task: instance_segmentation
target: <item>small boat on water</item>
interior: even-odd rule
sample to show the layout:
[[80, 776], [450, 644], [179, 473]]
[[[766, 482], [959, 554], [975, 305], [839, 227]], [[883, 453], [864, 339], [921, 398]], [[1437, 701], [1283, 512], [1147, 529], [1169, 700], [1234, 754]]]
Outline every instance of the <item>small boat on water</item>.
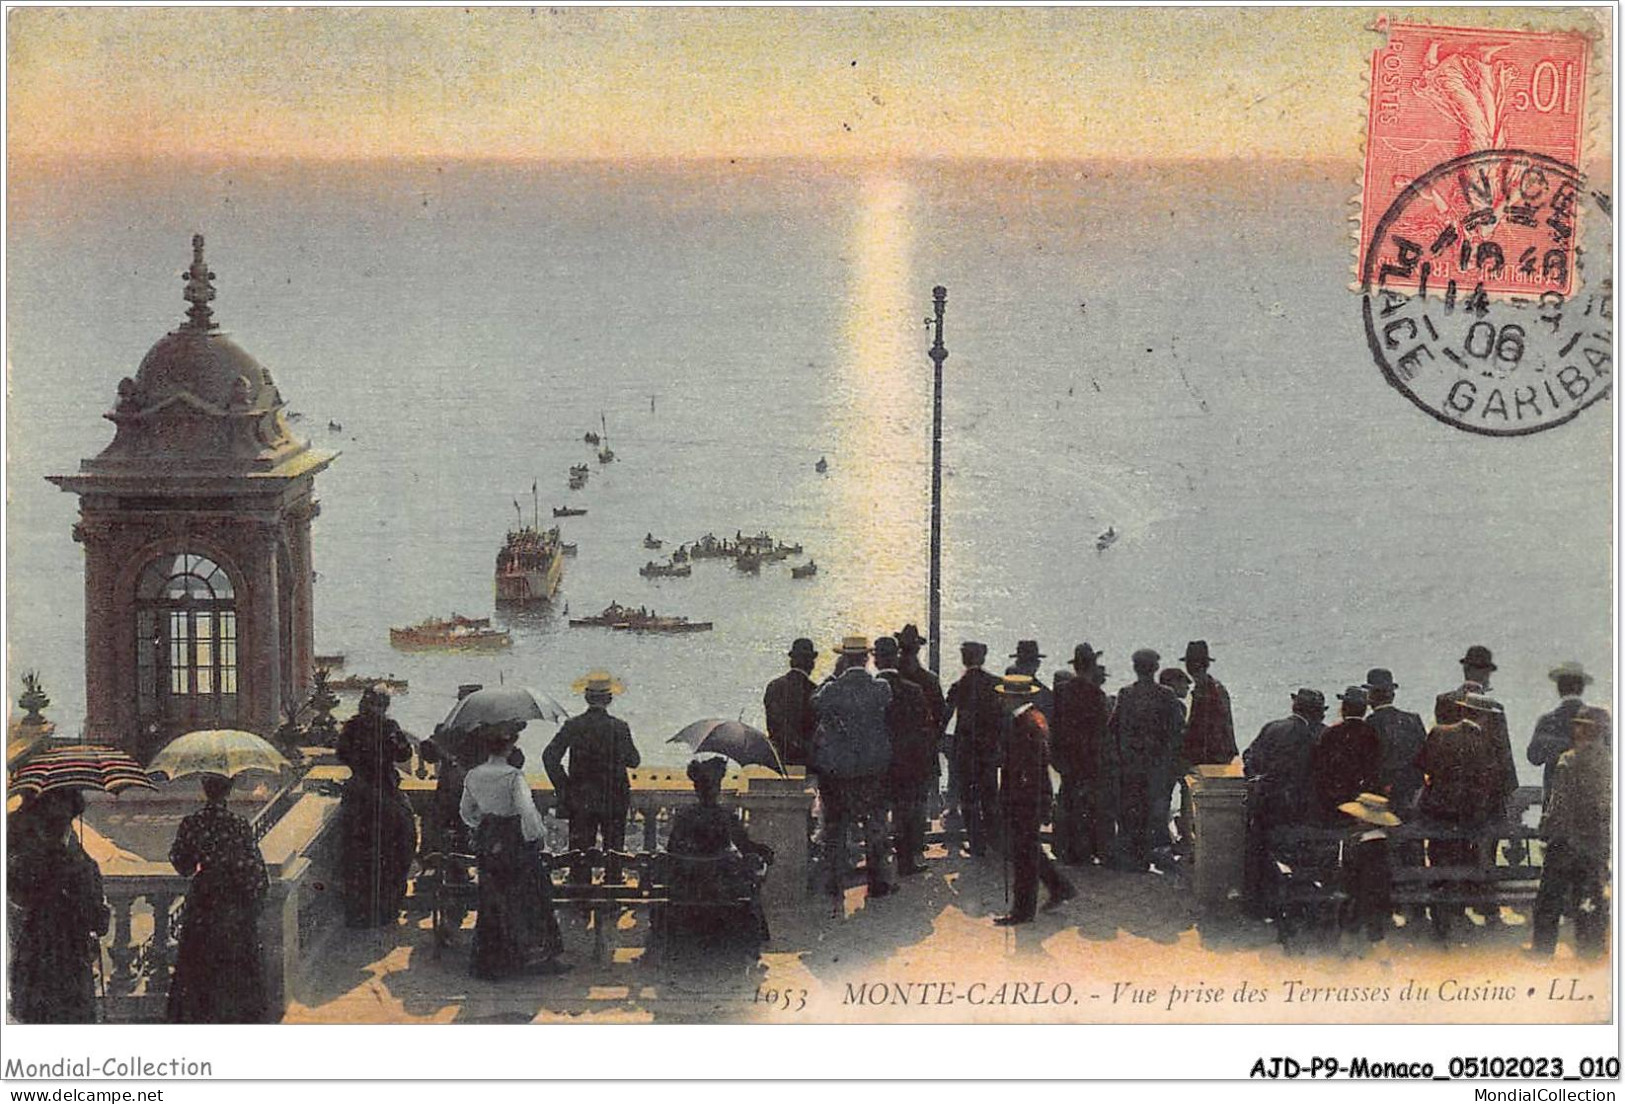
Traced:
[[734, 566], [739, 570], [748, 573], [759, 573], [763, 557], [755, 552], [743, 552], [735, 556]]
[[787, 555], [801, 555], [804, 551], [803, 547], [799, 542], [794, 544], [787, 544], [780, 541], [775, 551]]
[[574, 490], [582, 489], [586, 485], [591, 471], [586, 464], [572, 465], [569, 470], [568, 483], [569, 489]]
[[589, 431], [584, 434], [584, 442], [589, 445], [596, 446], [600, 444], [601, 439], [598, 433]]
[[686, 578], [692, 575], [692, 565], [685, 563], [680, 565], [676, 564], [661, 564], [651, 560], [639, 570], [640, 575], [646, 578], [654, 578], [669, 577]]
[[329, 431], [334, 432], [341, 432], [343, 428], [341, 424], [330, 419], [328, 426]]
[[346, 658], [344, 653], [327, 653], [325, 654], [314, 654], [313, 660], [313, 666], [329, 670], [344, 668]]
[[601, 411], [602, 432], [597, 457], [600, 464], [607, 464], [615, 460], [615, 454], [608, 444], [607, 421]]
[[564, 556], [576, 556], [578, 552], [578, 545], [575, 543], [560, 543], [559, 548], [561, 552]]
[[688, 546], [684, 544], [671, 554], [671, 559], [673, 563], [678, 564], [687, 563], [690, 558], [688, 551]]
[[556, 518], [584, 516], [588, 512], [586, 508], [570, 507], [552, 507], [552, 516]]
[[652, 550], [658, 550], [662, 548], [663, 544], [662, 540], [653, 537], [652, 533], [647, 533], [643, 541], [643, 547]]
[[1102, 552], [1116, 542], [1119, 536], [1113, 527], [1108, 527], [1108, 529], [1097, 538], [1096, 544], [1097, 552]]
[[382, 677], [374, 677], [362, 675], [352, 675], [339, 679], [328, 680], [328, 687], [335, 692], [362, 692], [376, 685], [382, 685], [390, 694], [399, 694], [408, 692], [409, 686], [407, 679], [392, 676]]
[[817, 574], [817, 566], [814, 560], [808, 560], [807, 564], [791, 566], [791, 576], [795, 579], [803, 579], [812, 577]]
[[404, 650], [448, 649], [474, 650], [490, 650], [508, 648], [512, 643], [510, 635], [505, 631], [491, 627], [490, 618], [466, 618], [454, 613], [450, 619], [428, 619], [408, 628], [390, 628], [390, 640], [393, 647]]
[[682, 633], [687, 632], [710, 631], [713, 627], [712, 622], [694, 622], [685, 617], [659, 615], [642, 607], [635, 609], [612, 602], [600, 615], [586, 618], [573, 618], [569, 620], [570, 627], [604, 627], [621, 631]]
[[815, 465], [815, 471], [821, 474], [826, 473], [829, 466], [827, 460], [822, 456]]

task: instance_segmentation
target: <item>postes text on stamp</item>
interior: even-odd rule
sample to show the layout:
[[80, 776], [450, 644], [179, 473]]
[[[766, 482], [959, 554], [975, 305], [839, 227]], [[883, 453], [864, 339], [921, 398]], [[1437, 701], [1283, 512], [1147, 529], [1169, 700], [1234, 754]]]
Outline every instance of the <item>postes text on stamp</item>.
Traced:
[[[1369, 250], [1376, 241], [1376, 222], [1385, 217], [1405, 189], [1442, 164], [1470, 154], [1503, 150], [1533, 151], [1574, 167], [1581, 163], [1590, 40], [1578, 33], [1543, 33], [1384, 22], [1388, 41], [1372, 55], [1360, 245]], [[1461, 242], [1431, 258], [1431, 276], [1440, 286], [1452, 279], [1466, 286], [1481, 284], [1486, 295], [1536, 294], [1553, 288], [1542, 264], [1511, 263], [1523, 255], [1536, 231], [1513, 211], [1500, 213], [1481, 207], [1460, 226]], [[1443, 196], [1430, 191], [1405, 210], [1407, 237], [1421, 241], [1447, 221]], [[1405, 277], [1389, 274], [1388, 288], [1415, 287], [1420, 273]], [[1508, 262], [1486, 270], [1477, 260], [1481, 249], [1488, 260], [1498, 253]], [[1571, 241], [1557, 244], [1572, 269]], [[1565, 284], [1554, 289], [1566, 294], [1572, 289]]]

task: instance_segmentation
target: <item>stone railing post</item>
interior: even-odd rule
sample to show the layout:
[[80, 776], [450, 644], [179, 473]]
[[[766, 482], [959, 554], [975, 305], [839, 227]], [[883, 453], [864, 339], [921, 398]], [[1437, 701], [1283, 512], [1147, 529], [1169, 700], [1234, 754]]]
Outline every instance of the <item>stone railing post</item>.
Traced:
[[1239, 893], [1244, 885], [1246, 845], [1246, 783], [1239, 763], [1221, 765], [1200, 765], [1187, 780], [1191, 794], [1196, 896], [1203, 909], [1223, 907], [1233, 890]]
[[762, 889], [762, 902], [772, 925], [775, 914], [799, 909], [805, 896], [808, 879], [809, 846], [807, 826], [813, 798], [802, 768], [792, 768], [790, 777], [756, 773], [753, 767], [745, 772], [746, 784], [738, 803], [748, 812], [750, 833], [754, 839], [771, 847], [776, 855]]

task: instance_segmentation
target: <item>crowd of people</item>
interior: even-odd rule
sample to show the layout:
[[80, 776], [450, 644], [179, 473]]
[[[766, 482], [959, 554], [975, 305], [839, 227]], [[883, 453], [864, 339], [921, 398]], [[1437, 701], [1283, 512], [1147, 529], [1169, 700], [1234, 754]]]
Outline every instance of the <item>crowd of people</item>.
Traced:
[[[1135, 680], [1110, 694], [1101, 654], [1084, 642], [1046, 685], [1036, 641], [1020, 640], [1001, 676], [986, 671], [987, 645], [967, 640], [959, 649], [964, 671], [947, 687], [919, 659], [925, 640], [911, 624], [893, 636], [842, 638], [831, 675], [815, 682], [816, 647], [806, 638], [790, 645], [788, 670], [764, 690], [767, 736], [783, 765], [803, 768], [816, 796], [814, 879], [842, 914], [848, 879], [860, 870], [869, 899], [884, 898], [925, 867], [930, 819], [940, 815], [950, 854], [1009, 862], [1010, 909], [994, 923], [1017, 926], [1048, 910], [1080, 896], [1064, 868], [1100, 864], [1126, 871], [1167, 873], [1184, 857], [1189, 820], [1173, 811], [1174, 794], [1200, 766], [1240, 763], [1248, 782], [1247, 899], [1284, 927], [1292, 915], [1275, 898], [1296, 867], [1338, 867], [1348, 892], [1340, 925], [1379, 940], [1395, 919], [1387, 895], [1394, 865], [1466, 868], [1483, 863], [1497, 827], [1515, 819], [1516, 766], [1506, 710], [1491, 695], [1492, 653], [1476, 644], [1462, 657], [1463, 683], [1435, 696], [1433, 726], [1397, 706], [1394, 673], [1378, 667], [1339, 694], [1338, 722], [1327, 727], [1325, 695], [1308, 687], [1291, 693], [1289, 716], [1267, 723], [1239, 757], [1230, 703], [1206, 641], [1191, 641], [1174, 669], [1150, 648], [1130, 655]], [[338, 734], [336, 757], [351, 770], [340, 800], [339, 830], [345, 922], [357, 928], [398, 925], [415, 855], [470, 855], [479, 874], [471, 969], [485, 979], [564, 970], [544, 818], [533, 797], [516, 743], [525, 721], [487, 722], [415, 743], [388, 714], [389, 694], [374, 686]], [[25, 802], [8, 820], [12, 1015], [21, 1022], [87, 1022], [95, 1018], [94, 972], [109, 919], [98, 870], [72, 829], [85, 804], [78, 790], [53, 790]], [[227, 807], [231, 778], [203, 776], [204, 806], [181, 821], [169, 859], [188, 884], [167, 1008], [171, 1022], [258, 1022], [268, 1011], [257, 920], [269, 883], [250, 823]], [[1563, 916], [1574, 921], [1577, 952], [1594, 957], [1607, 943], [1612, 790], [1611, 715], [1583, 700], [1590, 676], [1575, 662], [1550, 671], [1560, 703], [1536, 722], [1525, 757], [1543, 769], [1542, 863], [1530, 953], [1553, 954]], [[673, 817], [662, 872], [672, 890], [665, 931], [757, 950], [768, 933], [752, 892], [772, 854], [719, 799], [725, 761], [701, 755], [688, 765], [697, 801]], [[563, 723], [541, 757], [569, 831], [568, 885], [619, 883], [637, 748], [627, 723], [608, 712], [621, 685], [600, 671], [577, 682], [587, 708]], [[436, 792], [420, 827], [401, 789], [399, 769], [414, 753], [439, 767]], [[1462, 908], [1429, 909], [1442, 935]], [[1332, 830], [1283, 843], [1280, 828]], [[1391, 830], [1406, 822], [1425, 828], [1390, 843]]]
[[[1373, 668], [1338, 695], [1339, 719], [1328, 728], [1325, 694], [1309, 687], [1291, 693], [1289, 715], [1266, 724], [1239, 757], [1229, 693], [1212, 673], [1214, 657], [1206, 640], [1189, 642], [1177, 667], [1162, 668], [1158, 651], [1140, 648], [1130, 656], [1135, 681], [1108, 694], [1101, 654], [1085, 642], [1046, 686], [1037, 642], [1020, 640], [1001, 677], [986, 670], [987, 645], [969, 640], [961, 645], [963, 672], [947, 689], [919, 660], [923, 639], [912, 624], [894, 636], [843, 638], [831, 676], [813, 681], [817, 650], [807, 638], [791, 644], [788, 671], [766, 686], [767, 732], [785, 763], [805, 767], [819, 794], [822, 889], [842, 894], [855, 833], [863, 842], [868, 897], [886, 897], [901, 877], [920, 872], [927, 808], [939, 801], [949, 848], [974, 859], [996, 853], [1009, 861], [1013, 878], [1010, 909], [996, 924], [1023, 924], [1035, 919], [1039, 884], [1048, 890], [1044, 908], [1057, 908], [1078, 893], [1059, 867], [1100, 864], [1127, 871], [1167, 873], [1189, 852], [1188, 803], [1176, 817], [1172, 801], [1198, 767], [1240, 763], [1248, 783], [1247, 898], [1259, 915], [1290, 925], [1277, 900], [1295, 865], [1325, 873], [1326, 857], [1348, 885], [1349, 905], [1339, 923], [1380, 939], [1393, 920], [1387, 897], [1391, 864], [1463, 867], [1484, 862], [1495, 826], [1515, 819], [1516, 766], [1505, 708], [1488, 693], [1495, 666], [1490, 649], [1476, 644], [1462, 657], [1463, 683], [1436, 696], [1433, 726], [1395, 704], [1399, 686], [1389, 669]], [[1561, 702], [1537, 722], [1525, 754], [1544, 769], [1543, 874], [1534, 912], [1532, 952], [1552, 954], [1561, 916], [1574, 918], [1580, 953], [1598, 954], [1606, 933], [1611, 777], [1608, 711], [1582, 700], [1590, 677], [1579, 664], [1565, 663], [1549, 672]], [[1331, 829], [1332, 844], [1278, 844], [1279, 828]], [[1410, 838], [1387, 847], [1388, 830], [1407, 822], [1434, 829], [1443, 839]], [[1441, 937], [1463, 909], [1453, 906], [1427, 909]], [[1043, 824], [1053, 822], [1052, 857], [1040, 841]], [[1486, 906], [1484, 922], [1497, 923], [1500, 910]]]

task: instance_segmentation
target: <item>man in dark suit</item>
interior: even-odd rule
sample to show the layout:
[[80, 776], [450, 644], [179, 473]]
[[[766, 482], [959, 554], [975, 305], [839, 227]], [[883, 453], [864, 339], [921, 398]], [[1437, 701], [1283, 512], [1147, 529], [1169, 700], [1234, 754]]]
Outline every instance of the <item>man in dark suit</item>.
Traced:
[[1310, 752], [1309, 775], [1314, 806], [1311, 811], [1312, 818], [1325, 826], [1339, 826], [1346, 822], [1339, 806], [1356, 800], [1360, 794], [1375, 791], [1381, 763], [1381, 743], [1377, 732], [1364, 718], [1368, 703], [1364, 686], [1350, 686], [1339, 696], [1341, 719], [1338, 724], [1324, 729], [1316, 738]]
[[1578, 662], [1567, 662], [1548, 672], [1561, 699], [1557, 708], [1543, 715], [1537, 722], [1527, 753], [1529, 762], [1543, 767], [1543, 807], [1549, 804], [1553, 780], [1559, 758], [1570, 748], [1572, 741], [1572, 723], [1577, 714], [1587, 706], [1582, 698], [1586, 685], [1593, 680]]
[[[628, 770], [640, 766], [641, 759], [626, 722], [609, 714], [608, 707], [623, 687], [607, 673], [595, 671], [576, 683], [576, 689], [583, 691], [587, 710], [565, 721], [542, 754], [543, 764], [557, 796], [557, 810], [569, 820], [569, 848], [574, 851], [593, 849], [601, 838], [604, 851], [623, 851], [630, 796]], [[606, 859], [606, 882], [621, 882], [621, 860]], [[571, 869], [572, 882], [590, 882], [591, 869], [580, 863]]]
[[1011, 663], [1008, 670], [1030, 676], [1037, 691], [1037, 697], [1034, 704], [1047, 718], [1051, 715], [1053, 708], [1053, 694], [1051, 689], [1043, 683], [1039, 677], [1039, 671], [1044, 654], [1040, 652], [1038, 642], [1034, 640], [1019, 640], [1015, 652], [1010, 655]]
[[[1161, 656], [1153, 649], [1139, 649], [1131, 658], [1137, 681], [1119, 691], [1115, 707], [1108, 723], [1108, 739], [1115, 751], [1118, 767], [1120, 864], [1126, 869], [1143, 873], [1150, 868], [1154, 840], [1166, 841], [1167, 802], [1156, 802], [1154, 788], [1168, 780], [1167, 766], [1181, 741], [1184, 711], [1172, 693], [1156, 681]], [[1164, 822], [1161, 826], [1152, 824], [1159, 808]]]
[[1381, 751], [1381, 759], [1377, 791], [1388, 796], [1392, 810], [1403, 819], [1410, 818], [1423, 786], [1423, 777], [1416, 761], [1426, 736], [1427, 728], [1419, 715], [1398, 709], [1394, 703], [1398, 685], [1389, 669], [1373, 668], [1368, 671], [1364, 685], [1371, 711], [1367, 719], [1378, 735]]
[[[1453, 831], [1478, 828], [1499, 814], [1504, 804], [1494, 784], [1501, 771], [1495, 743], [1483, 725], [1497, 710], [1497, 703], [1481, 694], [1440, 694], [1435, 705], [1436, 724], [1425, 739], [1418, 762], [1426, 781], [1417, 806], [1423, 820]], [[1481, 847], [1476, 839], [1427, 839], [1429, 866], [1478, 866]], [[1431, 908], [1435, 932], [1441, 938], [1448, 938], [1452, 923], [1463, 915], [1460, 906]]]
[[1107, 731], [1112, 706], [1095, 678], [1099, 655], [1088, 642], [1077, 645], [1071, 663], [1077, 675], [1063, 684], [1057, 674], [1055, 694], [1055, 713], [1051, 723], [1052, 761], [1061, 778], [1055, 826], [1058, 858], [1069, 865], [1111, 861], [1115, 842], [1114, 799], [1109, 791], [1115, 766]]
[[1003, 755], [1000, 743], [1001, 707], [995, 690], [1000, 680], [983, 669], [988, 647], [983, 643], [966, 641], [961, 646], [961, 658], [966, 671], [949, 689], [945, 698], [948, 715], [955, 720], [953, 744], [954, 770], [960, 782], [960, 806], [968, 837], [970, 855], [983, 856], [989, 843], [998, 844], [998, 768]]
[[1010, 728], [1003, 767], [1001, 798], [1007, 821], [1009, 854], [1012, 867], [1012, 897], [1010, 913], [993, 921], [1003, 927], [1031, 922], [1036, 914], [1038, 882], [1042, 881], [1048, 893], [1044, 908], [1048, 910], [1077, 895], [1075, 889], [1061, 876], [1040, 842], [1040, 827], [1049, 819], [1052, 797], [1048, 752], [1049, 732], [1045, 716], [1036, 707], [1037, 683], [1030, 675], [1007, 674], [994, 691], [1002, 700]]
[[1183, 745], [1184, 761], [1190, 765], [1231, 763], [1237, 753], [1230, 699], [1224, 686], [1208, 672], [1213, 661], [1206, 640], [1199, 640], [1188, 643], [1182, 661], [1192, 680], [1189, 714]]
[[816, 687], [810, 676], [819, 654], [810, 639], [798, 638], [792, 644], [788, 653], [789, 671], [768, 683], [763, 698], [768, 737], [785, 766], [807, 766], [817, 722], [816, 714], [812, 706], [812, 697]]
[[926, 825], [926, 800], [936, 758], [936, 741], [924, 692], [898, 670], [900, 654], [899, 642], [890, 636], [876, 639], [873, 648], [876, 676], [891, 688], [891, 697], [886, 707], [885, 721], [890, 738], [891, 756], [888, 778], [895, 852], [899, 875], [908, 876], [922, 872]]
[[1566, 912], [1574, 922], [1576, 951], [1581, 958], [1597, 958], [1604, 952], [1609, 928], [1608, 874], [1612, 839], [1611, 826], [1613, 765], [1609, 747], [1610, 717], [1606, 709], [1585, 706], [1572, 718], [1572, 748], [1561, 755], [1553, 775], [1549, 799], [1540, 829], [1548, 844], [1534, 913], [1531, 953], [1547, 957], [1555, 951], [1561, 918]]
[[[1267, 723], [1243, 753], [1244, 774], [1249, 781], [1246, 857], [1246, 894], [1253, 905], [1265, 908], [1266, 915], [1275, 914], [1274, 892], [1278, 884], [1275, 853], [1268, 838], [1275, 827], [1303, 823], [1309, 806], [1308, 765], [1314, 742], [1324, 728], [1325, 698], [1318, 690], [1301, 688], [1291, 695], [1292, 712], [1288, 717]], [[1298, 859], [1296, 849], [1289, 849], [1281, 858], [1290, 866]]]
[[[900, 653], [897, 669], [901, 675], [919, 687], [924, 695], [928, 720], [934, 732], [933, 747], [940, 751], [946, 722], [946, 705], [943, 691], [938, 675], [924, 666], [920, 659], [920, 651], [927, 641], [920, 633], [916, 625], [909, 623], [896, 635]], [[939, 788], [938, 783], [941, 773], [940, 756], [933, 752], [932, 775], [928, 787], [928, 800]]]
[[1518, 786], [1515, 760], [1512, 752], [1508, 722], [1503, 705], [1490, 696], [1490, 677], [1497, 668], [1488, 646], [1471, 645], [1460, 661], [1465, 683], [1454, 691], [1447, 692], [1457, 701], [1472, 693], [1482, 699], [1484, 714], [1478, 722], [1494, 749], [1495, 769], [1485, 780], [1493, 792], [1496, 813], [1504, 811], [1507, 802]]

